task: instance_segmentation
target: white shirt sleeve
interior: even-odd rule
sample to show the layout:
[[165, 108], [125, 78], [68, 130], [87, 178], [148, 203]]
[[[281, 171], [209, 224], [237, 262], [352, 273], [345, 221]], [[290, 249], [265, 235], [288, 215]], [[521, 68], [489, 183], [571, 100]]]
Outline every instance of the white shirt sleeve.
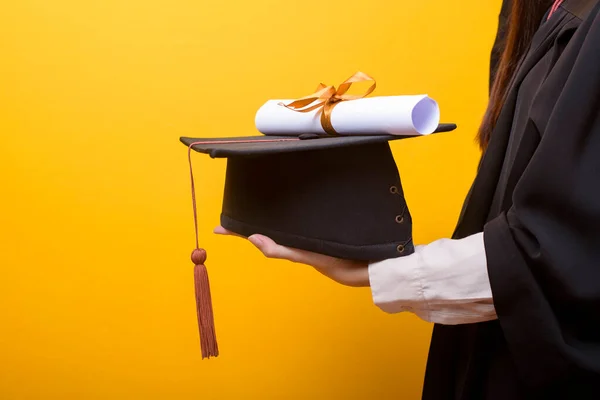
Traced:
[[462, 239], [441, 239], [426, 245], [415, 246], [415, 252], [407, 256], [371, 263], [368, 268], [370, 284], [374, 303], [386, 313], [412, 312], [425, 321], [448, 325], [472, 323], [494, 320], [496, 316], [487, 270], [483, 233], [478, 233]]

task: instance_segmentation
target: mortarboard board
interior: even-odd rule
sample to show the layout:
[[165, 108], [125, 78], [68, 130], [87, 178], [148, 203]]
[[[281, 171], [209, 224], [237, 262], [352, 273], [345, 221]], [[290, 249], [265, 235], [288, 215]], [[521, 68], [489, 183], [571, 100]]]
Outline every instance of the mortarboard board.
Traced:
[[[294, 136], [262, 136], [219, 138], [199, 138], [183, 137], [179, 140], [188, 147], [193, 198], [197, 248], [192, 255], [195, 268], [196, 296], [203, 358], [218, 355], [207, 274], [204, 265], [207, 253], [198, 247], [198, 231], [195, 202], [195, 194], [191, 158], [192, 150], [212, 157], [227, 159], [224, 194], [220, 219], [223, 227], [245, 237], [255, 234], [262, 234], [271, 238], [278, 244], [345, 259], [373, 261], [410, 255], [414, 250], [410, 210], [405, 200], [401, 179], [388, 142], [413, 137], [404, 135], [381, 135], [323, 136], [312, 134]], [[440, 124], [435, 132], [447, 132], [456, 129], [455, 124]]]

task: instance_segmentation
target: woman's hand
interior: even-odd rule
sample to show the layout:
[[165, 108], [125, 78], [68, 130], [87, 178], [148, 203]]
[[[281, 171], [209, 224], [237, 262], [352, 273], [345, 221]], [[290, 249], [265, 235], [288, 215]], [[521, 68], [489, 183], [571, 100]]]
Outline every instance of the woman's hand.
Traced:
[[[279, 245], [269, 238], [262, 235], [256, 234], [246, 238], [268, 258], [287, 260], [296, 263], [306, 264], [313, 267], [320, 273], [337, 282], [344, 285], [354, 287], [364, 287], [369, 286], [368, 268], [368, 264], [364, 262], [345, 260], [311, 252]], [[213, 231], [217, 234], [242, 237], [220, 226]]]

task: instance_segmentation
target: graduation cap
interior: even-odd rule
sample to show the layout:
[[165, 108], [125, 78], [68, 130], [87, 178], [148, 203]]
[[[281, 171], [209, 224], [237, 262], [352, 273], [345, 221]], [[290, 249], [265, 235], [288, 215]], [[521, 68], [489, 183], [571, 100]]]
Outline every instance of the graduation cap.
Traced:
[[[218, 355], [208, 278], [205, 266], [206, 251], [199, 248], [197, 216], [192, 165], [192, 151], [205, 154], [213, 158], [227, 158], [227, 164], [220, 222], [223, 227], [245, 237], [255, 234], [267, 235], [278, 244], [350, 260], [373, 261], [405, 256], [414, 252], [411, 214], [405, 198], [401, 180], [389, 142], [410, 137], [406, 135], [337, 135], [300, 134], [280, 136], [267, 135], [244, 137], [216, 138], [181, 137], [180, 141], [188, 147], [196, 236], [196, 248], [191, 256], [194, 264], [197, 308], [203, 358]], [[440, 124], [434, 132], [447, 132], [456, 129], [455, 124]]]

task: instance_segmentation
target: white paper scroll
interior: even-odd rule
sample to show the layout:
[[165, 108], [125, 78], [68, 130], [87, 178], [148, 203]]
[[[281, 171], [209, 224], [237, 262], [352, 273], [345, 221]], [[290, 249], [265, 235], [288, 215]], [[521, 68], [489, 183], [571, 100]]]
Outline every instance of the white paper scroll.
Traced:
[[[366, 135], [381, 134], [404, 135], [427, 135], [432, 133], [437, 129], [440, 118], [440, 112], [437, 102], [425, 95], [415, 95], [413, 96], [385, 96], [365, 98], [341, 102], [334, 107], [331, 114], [331, 122], [334, 129], [341, 135], [350, 135], [355, 134]], [[294, 111], [283, 106], [278, 103], [288, 104], [294, 100], [269, 100], [256, 112], [255, 121], [257, 130], [266, 135], [297, 135], [303, 133], [310, 133], [325, 134], [320, 121], [320, 109], [305, 113]]]

